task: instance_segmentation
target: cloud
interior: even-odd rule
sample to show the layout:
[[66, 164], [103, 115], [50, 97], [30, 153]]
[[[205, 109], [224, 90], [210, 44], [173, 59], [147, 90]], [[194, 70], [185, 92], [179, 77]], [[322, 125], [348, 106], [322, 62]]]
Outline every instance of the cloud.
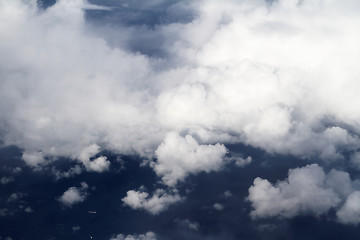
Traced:
[[26, 196], [26, 194], [19, 192], [15, 192], [14, 194], [13, 192], [7, 200], [9, 202], [14, 202], [19, 201], [17, 200], [24, 198], [22, 197]]
[[214, 209], [218, 211], [222, 211], [224, 208], [224, 206], [223, 205], [219, 203], [215, 203], [213, 206]]
[[151, 198], [148, 193], [141, 190], [137, 191], [131, 190], [128, 191], [126, 196], [122, 200], [124, 204], [134, 209], [141, 209], [146, 211], [153, 215], [156, 215], [167, 209], [171, 205], [178, 202], [182, 201], [183, 198], [179, 196], [179, 195], [176, 191], [172, 193], [168, 193], [162, 189], [157, 189]]
[[37, 166], [45, 162], [45, 160], [42, 152], [27, 152], [25, 151], [22, 156], [22, 159], [30, 166], [36, 167]]
[[228, 190], [224, 192], [224, 197], [227, 198], [233, 197], [232, 196], [232, 195], [231, 191]]
[[83, 169], [78, 165], [74, 165], [76, 166], [72, 167], [67, 171], [61, 171], [57, 169], [54, 167], [52, 168], [52, 172], [55, 177], [55, 180], [59, 180], [63, 178], [69, 178], [74, 176], [77, 175], [81, 174], [83, 171]]
[[111, 238], [110, 240], [155, 240], [157, 239], [155, 233], [151, 232], [146, 232], [148, 233], [138, 235], [134, 234], [135, 235], [128, 235], [126, 236], [122, 234], [119, 234]]
[[31, 213], [35, 211], [29, 206], [24, 209], [24, 211], [27, 213]]
[[175, 221], [179, 226], [184, 227], [191, 230], [196, 231], [198, 231], [200, 226], [198, 222], [194, 221], [190, 221], [189, 219], [179, 220], [180, 219], [175, 219]]
[[10, 176], [8, 177], [3, 177], [0, 179], [0, 183], [3, 185], [9, 184], [10, 183], [14, 181], [14, 178]]
[[349, 195], [344, 204], [337, 212], [336, 214], [339, 221], [340, 222], [346, 224], [352, 224], [356, 225], [360, 223], [360, 191], [355, 191]]
[[[143, 31], [143, 39], [156, 39], [149, 48], [161, 45], [162, 59], [132, 49], [127, 44], [135, 41], [139, 31], [130, 26], [120, 26], [115, 30], [125, 37], [116, 45], [107, 42], [112, 35], [102, 36], [97, 33], [96, 26], [89, 27], [89, 20], [84, 17], [84, 8], [96, 8], [85, 1], [78, 0], [70, 1], [62, 0], [40, 12], [35, 1], [12, 0], [0, 2], [0, 66], [1, 70], [0, 105], [0, 132], [4, 145], [16, 145], [23, 150], [22, 158], [27, 164], [36, 168], [61, 157], [67, 157], [81, 162], [87, 171], [103, 172], [109, 169], [110, 163], [105, 156], [95, 156], [103, 149], [126, 155], [133, 154], [150, 159], [157, 157], [154, 169], [166, 185], [172, 186], [182, 181], [190, 174], [220, 170], [227, 143], [241, 143], [263, 149], [270, 153], [287, 154], [330, 161], [345, 159], [345, 152], [356, 152], [360, 148], [359, 129], [360, 111], [354, 107], [360, 104], [358, 79], [360, 75], [357, 64], [359, 60], [359, 4], [356, 0], [334, 1], [275, 1], [270, 5], [265, 1], [192, 1], [185, 10], [193, 15], [187, 20], [164, 22]], [[184, 4], [174, 4], [167, 7], [174, 13], [178, 8], [184, 13]], [[172, 143], [179, 144], [185, 149], [169, 152]], [[176, 153], [184, 154], [184, 158], [176, 157]], [[355, 154], [352, 162], [357, 162]], [[247, 162], [239, 161], [240, 166]]]
[[85, 201], [86, 198], [88, 194], [87, 189], [88, 189], [88, 185], [84, 182], [82, 182], [80, 188], [75, 187], [71, 187], [62, 194], [63, 195], [58, 198], [58, 201], [67, 207], [71, 207], [75, 204], [81, 203], [81, 202]]
[[326, 186], [326, 176], [322, 168], [316, 164], [312, 164], [304, 167], [290, 170], [288, 178], [287, 180], [278, 182], [275, 186], [265, 179], [257, 178], [254, 181], [254, 185], [249, 188], [249, 193], [248, 200], [251, 202], [254, 209], [251, 213], [252, 218], [258, 218], [278, 216], [286, 217], [288, 218], [303, 214], [313, 214], [316, 216], [326, 213], [329, 209], [338, 205], [341, 201], [337, 194], [330, 188]]
[[154, 166], [154, 169], [157, 175], [161, 176], [164, 183], [169, 186], [175, 186], [179, 181], [183, 181], [189, 174], [195, 174], [202, 171], [207, 172], [220, 170], [224, 163], [223, 158], [228, 150], [222, 144], [210, 145], [200, 145], [190, 134], [183, 137], [174, 132], [172, 132], [167, 134], [163, 143], [159, 146], [155, 152], [157, 160]]
[[77, 231], [81, 230], [81, 228], [78, 224], [77, 226], [73, 226], [72, 229], [74, 233], [79, 232]]
[[359, 199], [359, 180], [351, 181], [349, 173], [332, 169], [327, 175], [319, 165], [315, 164], [311, 164], [304, 167], [289, 170], [288, 177], [286, 180], [277, 182], [276, 184], [271, 184], [267, 179], [256, 178], [253, 185], [249, 189], [249, 195], [247, 198], [251, 203], [253, 209], [250, 214], [252, 218], [258, 218], [277, 217], [290, 218], [300, 215], [311, 215], [318, 216], [326, 214], [331, 209], [336, 210], [337, 220], [342, 223], [347, 224], [358, 224], [360, 221], [360, 205], [356, 203]]

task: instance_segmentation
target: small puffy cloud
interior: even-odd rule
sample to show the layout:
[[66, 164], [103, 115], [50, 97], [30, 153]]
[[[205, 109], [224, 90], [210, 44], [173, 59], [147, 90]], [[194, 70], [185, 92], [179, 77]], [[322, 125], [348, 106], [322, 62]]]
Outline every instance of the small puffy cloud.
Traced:
[[165, 211], [169, 206], [182, 200], [181, 196], [176, 192], [169, 193], [162, 189], [157, 189], [153, 195], [154, 196], [149, 196], [148, 192], [129, 190], [126, 196], [122, 200], [124, 204], [134, 209], [142, 209], [148, 212], [153, 215], [156, 215], [163, 211]]
[[55, 177], [55, 180], [59, 180], [63, 178], [69, 178], [74, 176], [77, 175], [81, 174], [83, 172], [83, 168], [82, 168], [78, 165], [74, 165], [76, 166], [72, 167], [67, 171], [61, 171], [57, 169], [54, 166], [52, 169], [52, 173]]
[[9, 202], [13, 202], [17, 201], [25, 196], [26, 194], [19, 192], [15, 192], [17, 193], [12, 193], [8, 199], [7, 201]]
[[24, 211], [27, 213], [31, 213], [35, 211], [29, 206], [24, 209]]
[[224, 197], [227, 198], [233, 197], [232, 196], [232, 195], [231, 191], [228, 190], [224, 192]]
[[356, 225], [360, 223], [360, 191], [355, 191], [349, 195], [344, 204], [337, 212], [336, 214], [339, 222], [346, 224], [351, 224]]
[[29, 152], [25, 151], [22, 156], [22, 158], [29, 166], [36, 167], [41, 164], [45, 162], [44, 156], [42, 152]]
[[73, 232], [76, 232], [80, 230], [81, 228], [78, 224], [77, 226], [73, 226], [72, 228]]
[[224, 163], [223, 159], [227, 151], [226, 147], [222, 144], [208, 145], [201, 145], [191, 136], [187, 134], [184, 138], [175, 132], [171, 132], [166, 135], [163, 143], [159, 146], [155, 152], [157, 157], [157, 161], [154, 166], [154, 169], [157, 175], [162, 177], [163, 182], [170, 187], [176, 185], [179, 181], [183, 181], [189, 174], [195, 174], [202, 171], [207, 172], [220, 170]]
[[108, 161], [106, 156], [101, 156], [91, 161], [85, 163], [86, 170], [87, 169], [91, 171], [98, 172], [108, 171], [110, 166], [110, 161]]
[[9, 210], [10, 209], [4, 208], [0, 208], [0, 216], [8, 216], [6, 215], [11, 214]]
[[230, 156], [232, 157], [227, 157], [228, 162], [229, 161], [233, 161], [234, 162], [236, 166], [240, 167], [244, 167], [252, 162], [252, 158], [253, 157], [249, 156], [245, 158], [238, 156]]
[[5, 185], [14, 181], [14, 178], [10, 176], [8, 177], [3, 177], [0, 179], [0, 183], [3, 185]]
[[190, 221], [189, 219], [179, 220], [180, 219], [175, 219], [175, 222], [180, 226], [186, 228], [187, 228], [194, 231], [198, 231], [200, 226], [198, 222], [194, 221]]
[[71, 187], [62, 194], [63, 195], [58, 198], [58, 201], [67, 207], [72, 207], [72, 205], [82, 202], [85, 200], [88, 194], [87, 192], [88, 186], [85, 182], [82, 182], [80, 188], [75, 187]]
[[136, 234], [132, 235], [128, 235], [126, 236], [122, 234], [119, 234], [111, 238], [110, 240], [155, 240], [157, 239], [155, 233], [151, 232], [146, 232], [148, 233], [138, 235]]
[[214, 209], [218, 211], [222, 211], [224, 208], [224, 206], [223, 205], [219, 203], [215, 203], [213, 206]]
[[254, 210], [250, 213], [252, 218], [259, 218], [279, 216], [288, 218], [304, 214], [311, 214], [318, 216], [325, 213], [330, 209], [337, 206], [342, 201], [332, 188], [326, 185], [326, 176], [322, 168], [316, 164], [312, 164], [304, 167], [290, 170], [288, 175], [288, 179], [279, 182], [274, 185], [265, 179], [257, 178], [254, 181], [254, 185], [249, 188], [249, 194], [248, 199], [251, 203]]
[[107, 160], [107, 157], [103, 156], [98, 157], [92, 160], [90, 160], [90, 158], [100, 152], [100, 148], [97, 144], [93, 144], [83, 149], [78, 158], [83, 163], [85, 167], [88, 171], [101, 172], [109, 170], [110, 165], [110, 161]]

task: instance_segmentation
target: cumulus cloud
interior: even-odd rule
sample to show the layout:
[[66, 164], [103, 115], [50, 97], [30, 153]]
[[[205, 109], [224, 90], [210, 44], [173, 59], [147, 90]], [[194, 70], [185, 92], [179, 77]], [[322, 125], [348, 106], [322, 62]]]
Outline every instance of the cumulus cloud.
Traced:
[[14, 178], [10, 176], [8, 177], [3, 177], [0, 179], [0, 183], [3, 185], [5, 185], [14, 181]]
[[337, 212], [336, 214], [338, 218], [339, 222], [346, 224], [353, 224], [355, 225], [360, 223], [360, 191], [355, 191], [349, 195], [344, 204]]
[[[109, 36], [103, 37], [87, 26], [83, 9], [105, 9], [90, 5], [84, 0], [60, 0], [54, 5], [40, 12], [35, 1], [12, 0], [0, 2], [0, 50], [1, 54], [0, 123], [1, 137], [5, 145], [16, 145], [23, 150], [22, 158], [30, 166], [37, 167], [58, 157], [68, 157], [81, 162], [88, 171], [102, 172], [110, 168], [110, 163], [105, 156], [94, 156], [105, 149], [124, 154], [135, 154], [151, 159], [157, 157], [154, 169], [166, 185], [173, 186], [190, 174], [220, 170], [226, 143], [242, 143], [263, 149], [271, 153], [290, 154], [303, 157], [316, 157], [328, 162], [344, 159], [344, 151], [357, 151], [360, 146], [358, 134], [360, 111], [352, 106], [359, 105], [359, 56], [359, 5], [357, 0], [334, 1], [306, 0], [277, 0], [270, 5], [265, 1], [240, 0], [210, 1], [192, 1], [188, 7], [193, 15], [189, 21], [162, 23], [143, 33], [160, 38], [164, 57], [160, 59], [133, 51], [123, 42], [111, 47], [107, 41]], [[115, 30], [129, 36], [128, 43], [134, 40], [131, 27], [122, 26]], [[177, 149], [171, 155], [172, 144], [178, 144], [184, 149]], [[173, 13], [182, 4], [170, 6]], [[250, 161], [239, 161], [240, 166]], [[357, 162], [355, 154], [352, 162]]]
[[199, 223], [195, 221], [191, 221], [188, 219], [181, 220], [177, 219], [175, 219], [175, 222], [180, 226], [194, 231], [198, 231], [200, 227]]
[[212, 145], [200, 145], [192, 136], [188, 135], [182, 138], [179, 134], [172, 132], [167, 134], [163, 143], [159, 146], [155, 152], [157, 159], [157, 161], [154, 167], [156, 174], [162, 177], [163, 182], [169, 186], [174, 186], [178, 181], [182, 181], [190, 174], [194, 174], [203, 171], [207, 172], [219, 170], [223, 164], [223, 158], [227, 151], [224, 145], [220, 144]]
[[288, 180], [278, 182], [275, 186], [265, 179], [257, 178], [254, 181], [254, 185], [249, 188], [249, 193], [248, 200], [251, 201], [254, 210], [250, 213], [253, 218], [280, 216], [285, 217], [292, 217], [303, 214], [313, 214], [316, 216], [326, 213], [329, 209], [338, 205], [341, 201], [337, 194], [330, 188], [326, 186], [326, 176], [322, 168], [315, 164], [314, 164], [301, 168], [289, 170]]
[[224, 208], [224, 206], [223, 205], [219, 203], [215, 203], [213, 206], [214, 209], [218, 211], [222, 211]]
[[59, 170], [54, 167], [52, 168], [52, 172], [55, 177], [55, 180], [59, 180], [63, 178], [69, 178], [74, 176], [77, 175], [81, 174], [83, 171], [83, 169], [78, 165], [74, 165], [76, 166], [72, 167], [67, 171], [63, 171]]
[[141, 190], [137, 191], [131, 190], [128, 191], [126, 196], [122, 200], [124, 204], [134, 209], [141, 209], [146, 211], [153, 215], [156, 215], [167, 209], [171, 205], [178, 202], [182, 201], [183, 198], [174, 190], [176, 192], [169, 193], [162, 189], [157, 189], [151, 197], [147, 192]]
[[87, 189], [88, 189], [88, 185], [84, 182], [82, 182], [80, 188], [75, 187], [71, 187], [62, 194], [63, 195], [58, 198], [58, 201], [67, 207], [71, 207], [75, 204], [81, 203], [81, 202], [85, 201], [86, 198], [88, 194]]
[[231, 191], [228, 190], [224, 192], [224, 197], [227, 198], [233, 197], [232, 196], [232, 195]]
[[25, 196], [26, 196], [26, 194], [19, 192], [14, 192], [16, 193], [12, 193], [7, 200], [9, 202], [15, 202], [21, 199]]
[[288, 178], [283, 181], [279, 181], [275, 184], [271, 184], [267, 179], [256, 178], [253, 185], [249, 189], [249, 195], [247, 199], [251, 202], [253, 209], [250, 214], [252, 218], [262, 218], [280, 216], [278, 217], [290, 218], [299, 215], [310, 215], [319, 216], [325, 214], [331, 209], [336, 209], [337, 221], [347, 224], [356, 224], [360, 222], [360, 205], [357, 203], [359, 199], [359, 187], [358, 180], [352, 181], [348, 173], [332, 169], [327, 175], [321, 167], [316, 164], [312, 164], [304, 167], [289, 170]]
[[119, 234], [111, 238], [110, 240], [155, 240], [157, 239], [155, 233], [151, 232], [146, 232], [148, 233], [138, 235], [136, 234], [132, 235], [128, 235], [126, 236], [122, 234]]

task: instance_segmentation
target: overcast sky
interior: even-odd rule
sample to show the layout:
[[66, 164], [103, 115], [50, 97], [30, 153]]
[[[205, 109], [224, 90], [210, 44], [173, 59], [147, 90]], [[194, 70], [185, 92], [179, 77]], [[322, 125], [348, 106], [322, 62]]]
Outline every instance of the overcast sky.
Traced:
[[360, 70], [358, 64], [360, 60], [360, 2], [356, 0], [171, 0], [0, 0], [0, 239], [92, 239], [129, 240], [204, 239], [213, 240], [260, 239], [352, 239], [360, 234], [360, 94]]

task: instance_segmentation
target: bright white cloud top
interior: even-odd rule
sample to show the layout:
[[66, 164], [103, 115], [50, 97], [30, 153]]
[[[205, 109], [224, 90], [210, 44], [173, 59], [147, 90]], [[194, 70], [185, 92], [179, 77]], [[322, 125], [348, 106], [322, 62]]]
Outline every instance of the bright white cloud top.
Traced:
[[352, 181], [348, 173], [336, 170], [331, 170], [327, 175], [320, 166], [316, 164], [312, 164], [304, 167], [290, 170], [286, 180], [280, 181], [273, 185], [267, 179], [256, 178], [253, 185], [249, 189], [249, 194], [248, 199], [251, 203], [254, 209], [251, 213], [251, 217], [256, 218], [264, 218], [278, 216], [278, 217], [289, 218], [300, 215], [311, 215], [318, 216], [326, 214], [331, 209], [337, 209], [337, 217], [339, 222], [345, 223], [356, 224], [360, 223], [360, 204], [358, 203], [360, 186], [358, 180]]
[[151, 198], [147, 192], [141, 190], [137, 191], [131, 190], [128, 191], [126, 196], [122, 200], [124, 204], [134, 209], [143, 209], [151, 214], [156, 215], [164, 211], [171, 205], [175, 203], [179, 202], [183, 200], [177, 192], [172, 193], [168, 193], [162, 189], [157, 189]]
[[88, 195], [87, 188], [88, 190], [88, 185], [84, 182], [82, 182], [80, 188], [75, 187], [71, 187], [62, 194], [58, 199], [58, 201], [67, 207], [71, 207], [75, 204], [81, 203], [81, 202], [85, 201], [85, 200]]
[[[335, 1], [331, 0], [278, 0], [270, 4], [262, 0], [187, 1], [174, 7], [187, 7], [195, 13], [191, 22], [160, 24], [142, 33], [162, 37], [164, 58], [150, 56], [128, 50], [123, 39], [117, 46], [110, 46], [95, 26], [89, 27], [85, 20], [84, 9], [110, 9], [88, 4], [85, 0], [60, 0], [53, 6], [45, 10], [39, 10], [35, 1], [0, 1], [0, 133], [4, 145], [15, 145], [23, 149], [22, 159], [30, 166], [39, 167], [58, 157], [68, 157], [80, 162], [87, 171], [104, 172], [110, 168], [110, 163], [105, 156], [96, 156], [104, 149], [123, 154], [136, 154], [153, 161], [154, 170], [167, 186], [175, 186], [190, 174], [220, 170], [226, 159], [226, 143], [241, 143], [260, 148], [270, 153], [289, 154], [301, 157], [315, 157], [325, 161], [343, 160], [345, 151], [351, 152], [353, 165], [359, 165], [358, 159], [360, 144], [359, 135], [360, 71], [358, 65], [360, 61], [360, 3], [356, 0]], [[256, 179], [248, 198], [255, 204], [254, 217], [279, 215], [289, 217], [305, 211], [319, 215], [340, 203], [340, 194], [326, 184], [327, 177], [315, 164], [303, 169], [290, 172], [289, 181], [275, 186], [263, 179]], [[359, 222], [357, 217], [347, 218], [355, 207], [353, 203], [359, 196], [354, 191], [337, 214], [341, 222]], [[156, 194], [150, 199], [145, 193], [131, 192], [138, 200], [140, 208], [145, 208], [152, 199], [163, 199]], [[84, 200], [74, 187], [64, 198], [70, 204]], [[298, 185], [297, 174], [309, 174], [310, 182], [306, 182], [302, 190], [292, 192]], [[134, 28], [123, 26], [112, 30], [131, 39]], [[270, 210], [266, 203], [278, 203], [285, 199], [287, 203]], [[250, 164], [250, 159], [239, 159], [239, 165]], [[311, 199], [324, 200], [314, 207]], [[304, 199], [298, 201], [300, 191], [305, 191]], [[317, 171], [321, 175], [313, 176], [312, 171]], [[267, 196], [257, 195], [266, 192]]]

